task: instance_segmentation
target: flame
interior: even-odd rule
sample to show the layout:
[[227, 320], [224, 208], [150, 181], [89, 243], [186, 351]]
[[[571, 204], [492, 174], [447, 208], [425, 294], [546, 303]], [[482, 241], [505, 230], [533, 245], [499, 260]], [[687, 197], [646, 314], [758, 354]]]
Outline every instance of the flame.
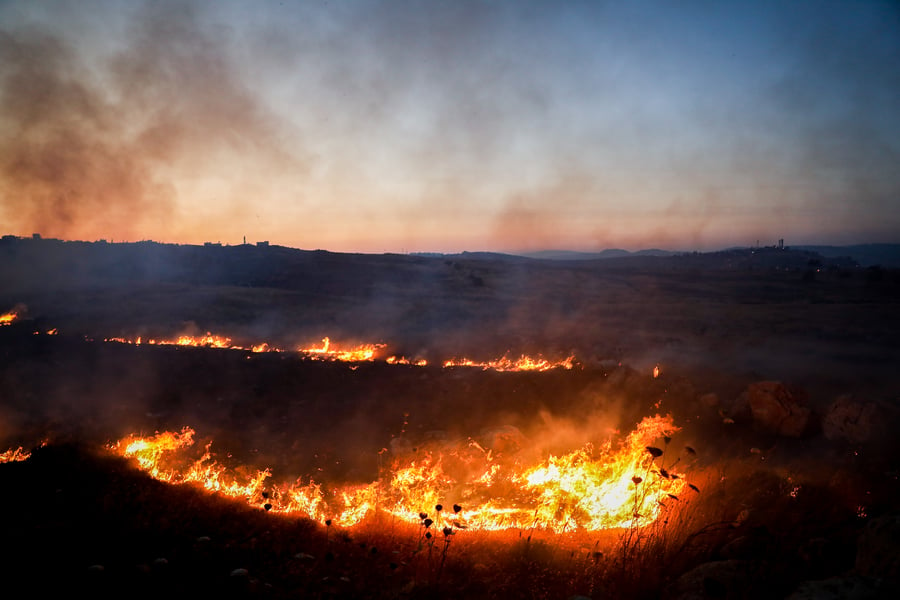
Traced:
[[[533, 357], [522, 354], [518, 359], [511, 358], [507, 355], [493, 360], [477, 361], [467, 358], [454, 358], [442, 362], [443, 368], [462, 367], [471, 367], [485, 370], [508, 371], [546, 371], [559, 368], [571, 370], [577, 365], [574, 355], [561, 360], [550, 360], [540, 356]], [[171, 345], [220, 348], [247, 351], [254, 353], [285, 352], [282, 348], [272, 346], [265, 342], [244, 346], [233, 343], [232, 338], [216, 335], [208, 332], [203, 336], [184, 335], [170, 339], [152, 339], [144, 340], [140, 337], [132, 339], [121, 337], [108, 337], [103, 341], [135, 345]], [[383, 343], [367, 343], [345, 347], [339, 347], [328, 337], [324, 337], [319, 345], [302, 346], [295, 348], [296, 352], [314, 360], [353, 362], [369, 362], [378, 359], [380, 353], [387, 345]], [[423, 367], [429, 365], [426, 359], [412, 359], [401, 356], [392, 355], [384, 359], [385, 363], [392, 365], [409, 365]]]
[[[122, 337], [108, 337], [103, 340], [109, 342], [136, 345], [168, 345], [202, 347], [241, 350], [255, 353], [276, 352], [284, 352], [281, 348], [271, 346], [266, 342], [253, 344], [248, 347], [233, 343], [231, 338], [213, 334], [208, 331], [205, 335], [199, 336], [183, 335], [169, 339], [153, 339], [143, 340], [140, 336], [133, 339]], [[297, 352], [316, 360], [327, 360], [351, 362], [361, 362], [374, 360], [378, 352], [386, 344], [365, 344], [348, 348], [337, 348], [332, 346], [330, 338], [326, 337], [322, 341], [322, 347], [298, 347]]]
[[9, 449], [1, 453], [0, 454], [0, 464], [7, 463], [24, 461], [31, 457], [31, 453], [25, 450], [20, 446], [14, 449]]
[[386, 344], [365, 344], [351, 348], [345, 349], [331, 348], [331, 341], [329, 337], [322, 338], [322, 347], [298, 348], [298, 352], [318, 360], [332, 360], [352, 362], [361, 362], [374, 360], [379, 349], [383, 348]]
[[5, 313], [0, 314], [0, 326], [4, 326], [12, 324], [19, 316], [17, 311], [13, 310]]
[[551, 361], [542, 357], [535, 358], [523, 355], [516, 359], [512, 359], [506, 356], [488, 362], [477, 362], [467, 358], [446, 360], [443, 364], [444, 367], [478, 367], [486, 370], [491, 369], [499, 371], [545, 371], [557, 368], [563, 368], [567, 370], [573, 369], [575, 365], [575, 356], [570, 356], [560, 361]]
[[405, 357], [391, 356], [384, 360], [387, 364], [394, 365], [410, 365], [423, 367], [428, 364], [426, 359], [409, 359]]
[[[678, 429], [669, 415], [645, 418], [620, 444], [611, 439], [595, 447], [592, 443], [561, 456], [550, 456], [532, 465], [486, 450], [473, 441], [464, 448], [423, 453], [412, 457], [397, 457], [376, 481], [367, 484], [281, 483], [272, 481], [269, 468], [247, 475], [245, 469], [230, 469], [215, 460], [208, 444], [202, 456], [194, 461], [180, 456], [193, 444], [194, 430], [186, 427], [179, 432], [165, 432], [149, 437], [129, 437], [109, 446], [111, 450], [136, 461], [139, 467], [156, 479], [172, 483], [192, 483], [275, 512], [301, 514], [324, 523], [330, 519], [342, 526], [354, 526], [379, 511], [410, 522], [421, 521], [428, 512], [436, 524], [484, 530], [539, 528], [556, 532], [587, 531], [649, 525], [674, 502], [680, 501], [679, 494], [689, 485], [677, 469], [679, 458], [664, 466], [663, 450], [649, 445], [662, 438], [667, 443]], [[453, 513], [438, 508], [449, 499], [456, 502]]]
[[150, 345], [166, 345], [187, 346], [237, 349], [240, 347], [232, 345], [231, 338], [215, 335], [208, 332], [204, 335], [198, 336], [182, 335], [173, 339], [167, 339], [157, 340], [152, 338], [144, 341], [141, 336], [134, 339], [130, 339], [122, 337], [115, 337], [105, 338], [104, 341], [109, 342], [137, 345], [145, 344]]

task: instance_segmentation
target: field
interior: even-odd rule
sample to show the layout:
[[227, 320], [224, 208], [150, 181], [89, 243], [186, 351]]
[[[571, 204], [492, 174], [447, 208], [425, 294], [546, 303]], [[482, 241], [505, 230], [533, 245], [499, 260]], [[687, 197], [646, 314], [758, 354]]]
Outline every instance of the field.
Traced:
[[[16, 311], [16, 318], [0, 329], [0, 450], [22, 448], [26, 461], [8, 454], [1, 468], [5, 576], [43, 596], [62, 591], [112, 597], [213, 596], [268, 598], [651, 598], [894, 597], [900, 579], [897, 443], [900, 274], [798, 251], [763, 249], [680, 256], [557, 262], [478, 253], [447, 256], [348, 255], [254, 246], [218, 247], [85, 243], [4, 238], [0, 245], [0, 311]], [[572, 490], [542, 521], [490, 530], [477, 516], [485, 494], [505, 492], [506, 505], [532, 505], [542, 486], [512, 491], [495, 482], [475, 489], [458, 478], [429, 486], [411, 520], [388, 510], [372, 510], [360, 521], [341, 520], [332, 505], [314, 514], [281, 510], [279, 486], [321, 484], [326, 494], [361, 487], [383, 491], [404, 467], [423, 464], [450, 477], [457, 464], [541, 465], [591, 444], [590, 457], [603, 464], [646, 417], [671, 415], [672, 428], [644, 442], [625, 483], [658, 505], [653, 521], [630, 517], [613, 528], [593, 530], [583, 524], [592, 516]], [[231, 479], [247, 480], [266, 468], [270, 476], [246, 498], [208, 492], [200, 485], [161, 482], [122, 450], [128, 440], [193, 429], [195, 441], [177, 460], [213, 464]], [[513, 361], [523, 356], [565, 363], [547, 370], [444, 365], [453, 359], [483, 364], [504, 356]], [[207, 334], [228, 338], [227, 348], [149, 342]], [[370, 359], [345, 361], [318, 350], [373, 346]], [[253, 352], [263, 342], [282, 351]]]

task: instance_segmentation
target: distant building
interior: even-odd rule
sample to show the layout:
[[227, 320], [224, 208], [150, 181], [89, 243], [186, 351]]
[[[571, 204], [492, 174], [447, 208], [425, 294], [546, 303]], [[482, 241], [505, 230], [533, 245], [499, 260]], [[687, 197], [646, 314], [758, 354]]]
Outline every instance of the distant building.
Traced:
[[260, 241], [255, 244], [259, 247], [268, 247], [269, 245], [269, 241]]
[[40, 240], [41, 238], [41, 234], [39, 233], [33, 233], [32, 235], [32, 239], [36, 240]]

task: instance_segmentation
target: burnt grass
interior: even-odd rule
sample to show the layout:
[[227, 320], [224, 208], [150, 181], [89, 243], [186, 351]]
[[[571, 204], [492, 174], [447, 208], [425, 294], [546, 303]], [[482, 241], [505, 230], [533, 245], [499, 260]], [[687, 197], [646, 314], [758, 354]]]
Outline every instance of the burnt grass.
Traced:
[[[31, 240], [2, 245], [0, 309], [27, 304], [25, 318], [0, 329], [0, 450], [22, 446], [33, 453], [25, 462], [0, 463], [0, 562], [7, 589], [26, 589], [29, 596], [300, 598], [785, 598], [807, 581], [869, 574], [896, 586], [897, 569], [874, 573], [860, 566], [860, 539], [870, 523], [900, 513], [896, 436], [858, 444], [825, 437], [818, 423], [832, 401], [844, 393], [896, 407], [900, 276], [892, 270], [874, 271], [824, 263], [811, 275], [808, 255], [778, 255], [772, 265], [745, 254], [615, 262], [554, 263], [468, 255], [438, 258], [345, 256], [285, 249], [128, 247], [51, 243], [43, 255]], [[490, 443], [494, 432], [515, 428], [535, 452], [561, 452], [632, 429], [644, 416], [670, 413], [681, 429], [665, 447], [664, 462], [689, 447], [697, 451], [687, 479], [698, 488], [672, 504], [663, 521], [645, 530], [557, 535], [533, 529], [491, 533], [462, 530], [423, 544], [422, 527], [381, 518], [347, 530], [270, 512], [190, 487], [157, 482], [104, 446], [127, 435], [193, 427], [200, 445], [209, 440], [217, 459], [252, 468], [271, 468], [277, 481], [371, 482], [377, 478], [383, 449], [426, 447], [436, 441]], [[501, 373], [476, 369], [312, 361], [293, 353], [253, 354], [238, 350], [127, 345], [100, 341], [104, 336], [178, 333], [186, 328], [285, 344], [331, 339], [393, 343], [388, 352], [410, 356], [495, 358], [504, 352], [577, 356], [578, 368], [540, 373]], [[784, 381], [807, 391], [813, 418], [806, 434], [792, 439], [762, 432], [746, 414], [723, 419], [749, 384], [768, 379]], [[733, 565], [737, 573], [702, 577], [695, 595], [685, 592], [683, 575], [711, 562]], [[574, 430], [584, 437], [568, 447], [548, 432]], [[897, 555], [896, 542], [880, 551]]]

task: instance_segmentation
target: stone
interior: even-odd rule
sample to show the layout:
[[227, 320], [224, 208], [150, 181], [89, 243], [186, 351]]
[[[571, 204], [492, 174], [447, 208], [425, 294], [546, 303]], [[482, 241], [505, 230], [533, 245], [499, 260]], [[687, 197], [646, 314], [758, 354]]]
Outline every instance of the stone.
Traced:
[[803, 391], [776, 381], [762, 381], [750, 385], [747, 390], [747, 398], [755, 426], [765, 432], [787, 437], [801, 437], [807, 432], [810, 424], [811, 411], [806, 405], [806, 395]]

